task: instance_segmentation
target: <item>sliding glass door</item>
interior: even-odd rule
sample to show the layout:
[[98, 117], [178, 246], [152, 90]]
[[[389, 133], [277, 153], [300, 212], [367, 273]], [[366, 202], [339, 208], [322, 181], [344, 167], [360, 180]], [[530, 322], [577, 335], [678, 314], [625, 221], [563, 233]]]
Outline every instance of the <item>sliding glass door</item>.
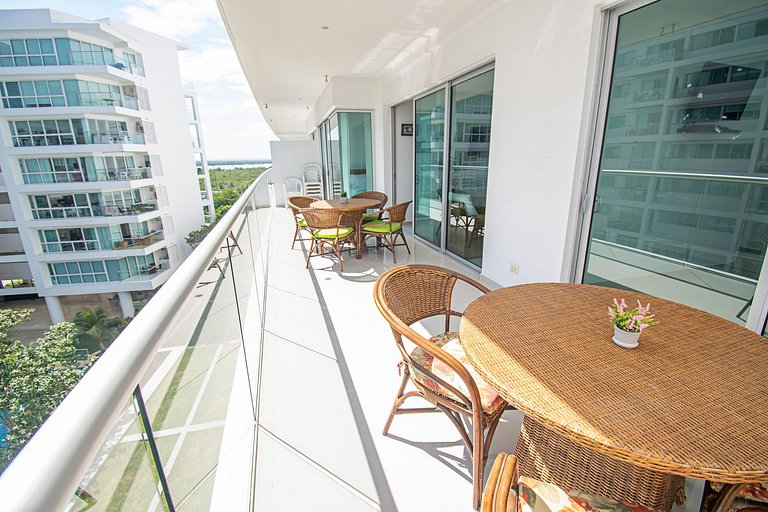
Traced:
[[493, 91], [494, 70], [489, 68], [457, 80], [415, 101], [414, 107], [415, 139], [415, 185], [414, 200], [415, 222], [414, 230], [417, 236], [437, 247], [479, 268], [482, 263]]
[[415, 101], [415, 150], [414, 227], [415, 235], [440, 248], [442, 237], [444, 167], [445, 113], [445, 89], [441, 89]]
[[481, 268], [482, 262], [491, 124], [494, 71], [490, 70], [454, 85], [451, 89], [451, 129], [449, 183], [450, 190], [449, 197], [451, 221], [446, 240], [446, 250]]
[[370, 112], [336, 112], [322, 124], [320, 128], [323, 165], [325, 196], [329, 198], [335, 198], [340, 196], [341, 192], [346, 192], [350, 196], [365, 191], [373, 189], [372, 124], [372, 116]]
[[[596, 162], [596, 186], [593, 211], [588, 223], [587, 247], [582, 282], [638, 291], [672, 299], [745, 324], [755, 303], [766, 299], [755, 296], [768, 244], [768, 93], [766, 73], [768, 62], [768, 6], [763, 2], [731, 2], [697, 3], [695, 17], [687, 0], [662, 0], [612, 17], [615, 46], [610, 84], [603, 94], [606, 105]], [[660, 20], [682, 20], [659, 30]]]

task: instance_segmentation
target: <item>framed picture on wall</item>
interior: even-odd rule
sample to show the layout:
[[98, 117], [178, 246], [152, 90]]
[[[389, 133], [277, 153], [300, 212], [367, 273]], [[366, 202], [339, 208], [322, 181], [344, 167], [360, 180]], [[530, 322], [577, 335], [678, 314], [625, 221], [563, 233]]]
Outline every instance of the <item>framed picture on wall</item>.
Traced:
[[401, 136], [413, 136], [413, 124], [407, 124], [403, 123], [402, 125], [401, 123]]

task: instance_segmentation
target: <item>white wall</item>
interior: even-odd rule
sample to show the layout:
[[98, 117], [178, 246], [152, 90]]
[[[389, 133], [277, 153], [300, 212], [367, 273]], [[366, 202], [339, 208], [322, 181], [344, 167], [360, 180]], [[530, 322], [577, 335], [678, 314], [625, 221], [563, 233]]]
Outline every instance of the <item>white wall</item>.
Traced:
[[[433, 44], [404, 64], [384, 86], [384, 103], [392, 105], [495, 59], [494, 105], [492, 123], [483, 274], [502, 285], [541, 281], [559, 281], [567, 278], [573, 234], [567, 228], [575, 224], [574, 182], [580, 182], [586, 148], [581, 135], [585, 101], [594, 78], [590, 68], [594, 36], [599, 33], [599, 15], [593, 2], [571, 2], [564, 0], [542, 0], [538, 2], [508, 3], [482, 16], [464, 30], [437, 37]], [[512, 263], [519, 264], [519, 275], [509, 271]]]
[[307, 121], [307, 134], [315, 129], [334, 111], [357, 110], [372, 111], [374, 179], [374, 190], [386, 190], [387, 181], [391, 173], [391, 167], [387, 166], [391, 159], [386, 153], [390, 147], [388, 143], [390, 136], [390, 111], [383, 101], [382, 81], [377, 78], [333, 77], [330, 81], [310, 112]]
[[321, 163], [320, 146], [318, 141], [310, 140], [304, 141], [271, 141], [270, 146], [272, 165], [272, 181], [274, 185], [276, 198], [276, 202], [279, 206], [284, 204], [284, 198], [283, 185], [285, 178], [292, 177], [302, 180], [301, 170], [304, 163], [312, 162]]
[[[393, 107], [395, 117], [393, 130], [394, 152], [394, 161], [392, 166], [394, 178], [394, 196], [391, 202], [398, 203], [413, 199], [414, 175], [414, 136], [401, 136], [401, 124], [413, 124], [413, 101], [407, 101]], [[410, 207], [408, 214], [412, 220], [413, 207]], [[393, 190], [391, 183], [387, 189]]]

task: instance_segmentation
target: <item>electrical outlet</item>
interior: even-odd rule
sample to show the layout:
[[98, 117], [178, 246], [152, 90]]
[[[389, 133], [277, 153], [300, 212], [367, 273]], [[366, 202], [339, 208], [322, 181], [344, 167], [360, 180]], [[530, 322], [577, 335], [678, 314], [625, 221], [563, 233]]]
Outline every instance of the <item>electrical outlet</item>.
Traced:
[[515, 274], [519, 274], [519, 265], [515, 263], [512, 263], [510, 268], [511, 272]]

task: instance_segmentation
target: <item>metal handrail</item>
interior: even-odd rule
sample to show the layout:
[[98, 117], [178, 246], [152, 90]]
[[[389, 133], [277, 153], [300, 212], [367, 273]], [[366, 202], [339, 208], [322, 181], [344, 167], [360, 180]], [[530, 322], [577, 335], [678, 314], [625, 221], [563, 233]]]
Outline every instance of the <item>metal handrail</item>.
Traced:
[[63, 510], [73, 495], [93, 460], [108, 436], [143, 374], [147, 371], [164, 335], [194, 290], [201, 276], [207, 269], [242, 212], [249, 203], [260, 185], [266, 186], [268, 177], [271, 173], [269, 168], [255, 180], [201, 243], [125, 329], [46, 421], [0, 477], [0, 494], [3, 498], [3, 510], [7, 512], [51, 510]]

